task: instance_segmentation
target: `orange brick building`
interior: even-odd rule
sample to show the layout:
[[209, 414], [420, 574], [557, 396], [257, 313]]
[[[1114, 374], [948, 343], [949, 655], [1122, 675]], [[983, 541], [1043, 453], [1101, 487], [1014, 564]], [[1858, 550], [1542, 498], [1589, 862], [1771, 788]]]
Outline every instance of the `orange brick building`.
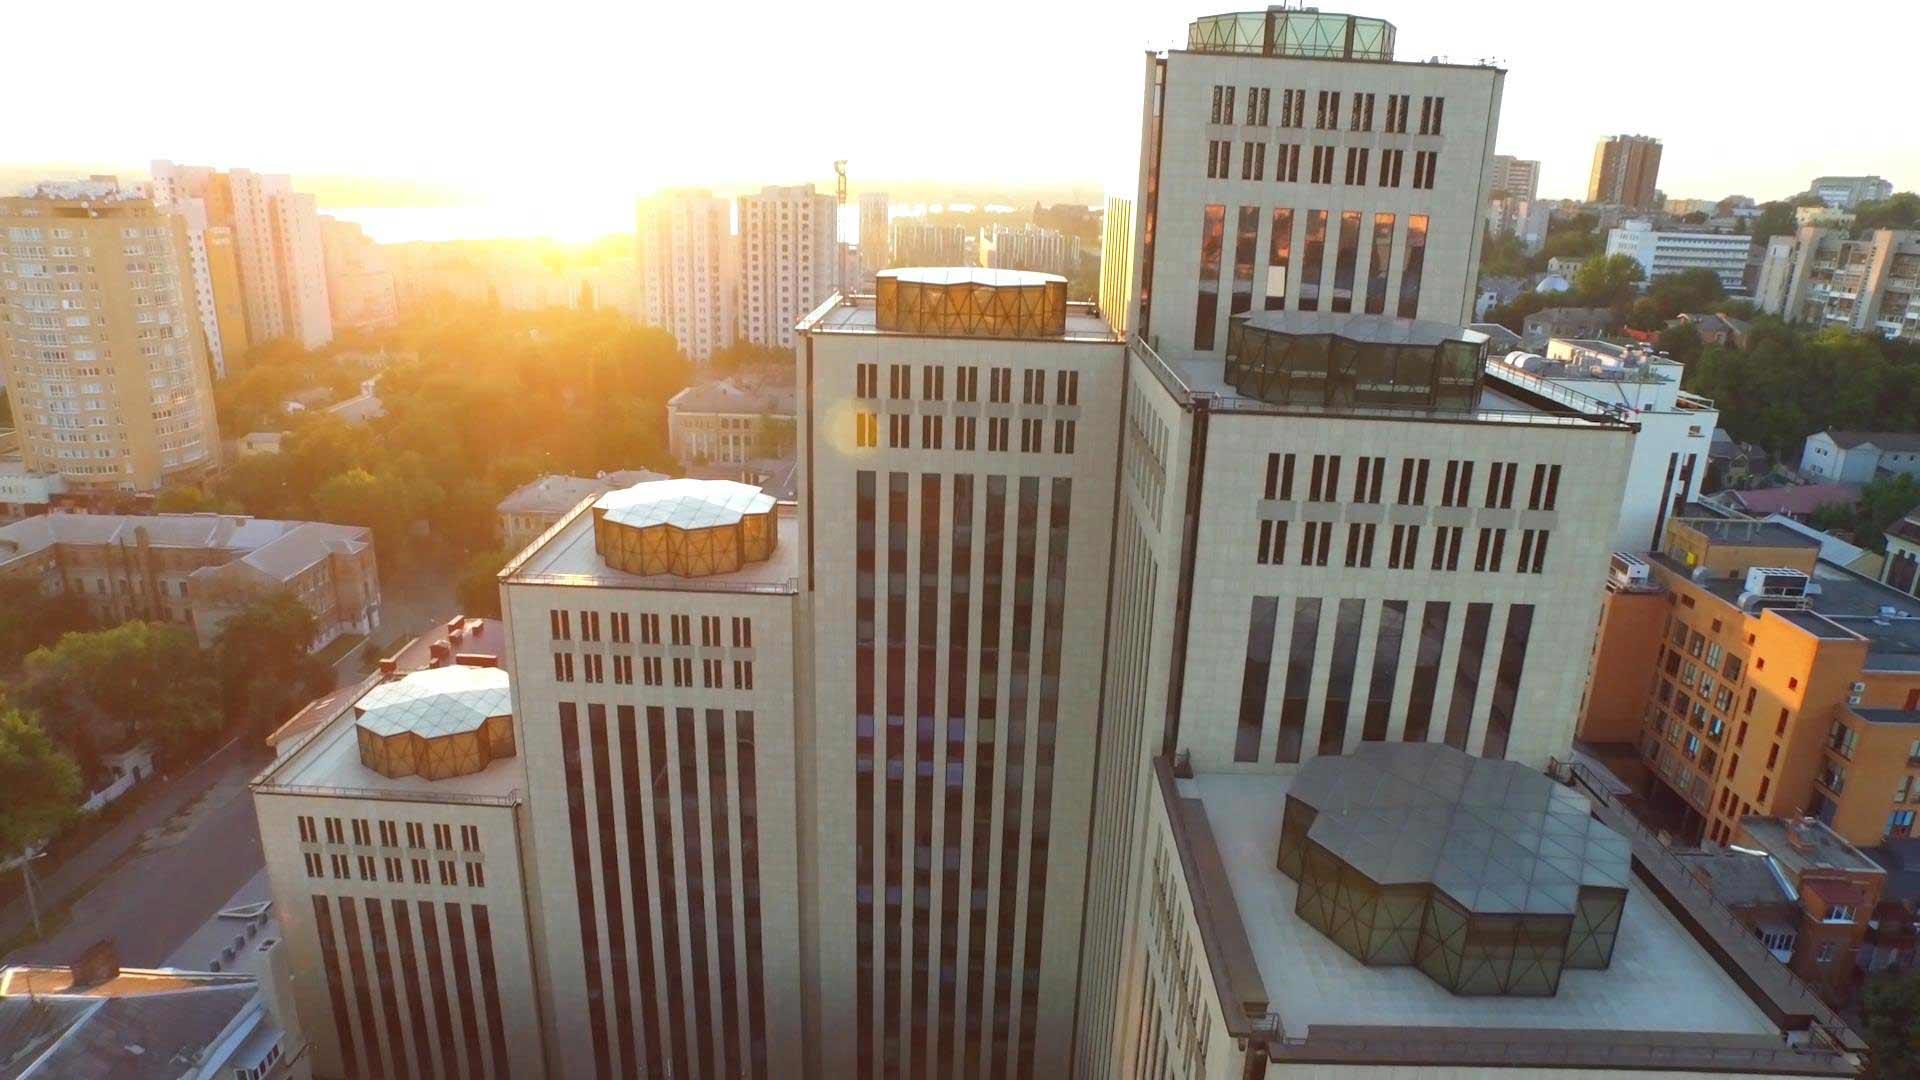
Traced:
[[1669, 522], [1662, 551], [1646, 556], [1644, 581], [1617, 568], [1605, 603], [1578, 735], [1587, 744], [1632, 744], [1652, 774], [1648, 803], [1681, 826], [1682, 839], [1735, 843], [1742, 816], [1817, 817], [1847, 841], [1864, 846], [1912, 833], [1920, 801], [1920, 600], [1818, 558], [1817, 543], [1785, 527], [1761, 521], [1690, 518]]

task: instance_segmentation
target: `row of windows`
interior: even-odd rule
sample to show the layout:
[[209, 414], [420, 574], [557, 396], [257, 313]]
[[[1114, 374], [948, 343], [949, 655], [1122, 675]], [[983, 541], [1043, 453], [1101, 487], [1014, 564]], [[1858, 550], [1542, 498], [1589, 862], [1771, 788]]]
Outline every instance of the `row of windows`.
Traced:
[[[1367, 186], [1372, 175], [1376, 187], [1397, 188], [1402, 187], [1405, 152], [1400, 149], [1383, 149], [1379, 155], [1377, 172], [1371, 168], [1371, 147], [1345, 147], [1343, 175], [1338, 147], [1317, 145], [1310, 148], [1308, 183], [1330, 186], [1340, 174], [1345, 186]], [[1295, 183], [1300, 181], [1301, 143], [1280, 143], [1275, 146], [1273, 180], [1283, 183]], [[1268, 144], [1264, 142], [1242, 143], [1239, 173], [1240, 180], [1263, 181], [1267, 179]], [[1233, 142], [1229, 140], [1208, 140], [1207, 178], [1212, 179], [1233, 179]], [[1411, 187], [1417, 190], [1431, 190], [1436, 184], [1438, 151], [1415, 151]]]
[[[1235, 761], [1257, 762], [1266, 734], [1272, 668], [1283, 667], [1275, 762], [1295, 762], [1313, 754], [1340, 754], [1348, 744], [1350, 713], [1359, 704], [1360, 741], [1383, 741], [1388, 737], [1392, 707], [1403, 669], [1411, 673], [1401, 728], [1404, 742], [1429, 742], [1437, 706], [1445, 702], [1444, 742], [1466, 751], [1482, 679], [1494, 604], [1426, 601], [1417, 628], [1409, 627], [1410, 601], [1304, 598], [1293, 599], [1288, 637], [1280, 641], [1281, 598], [1255, 595], [1252, 602], [1235, 747]], [[1480, 756], [1505, 757], [1533, 619], [1533, 604], [1508, 605]], [[1333, 609], [1332, 660], [1326, 679], [1317, 746], [1304, 745], [1321, 624], [1329, 605]], [[1455, 610], [1464, 606], [1450, 694], [1438, 696], [1442, 658]], [[1357, 659], [1369, 605], [1373, 607], [1374, 650], [1362, 700], [1355, 688]], [[1401, 661], [1407, 637], [1415, 638], [1410, 665]]]
[[[1048, 420], [1037, 417], [1019, 418], [1019, 453], [1049, 453], [1074, 454], [1077, 438], [1077, 419], [1055, 419], [1051, 421], [1051, 439], [1048, 438]], [[947, 417], [929, 414], [920, 416], [918, 449], [935, 450], [945, 449]], [[891, 449], [915, 449], [912, 415], [888, 413], [887, 447]], [[953, 450], [965, 452], [977, 451], [981, 417], [953, 417]], [[1009, 452], [1013, 417], [986, 417], [988, 452]], [[859, 448], [876, 448], [879, 444], [879, 416], [871, 412], [855, 412], [855, 445]]]
[[[1371, 228], [1370, 257], [1363, 286], [1358, 280], [1358, 258], [1364, 226], [1361, 211], [1341, 211], [1331, 287], [1323, 293], [1330, 210], [1304, 211], [1298, 289], [1293, 309], [1318, 312], [1324, 299], [1328, 310], [1338, 313], [1353, 312], [1356, 295], [1363, 295], [1364, 312], [1377, 315], [1386, 312], [1397, 215], [1375, 212]], [[1211, 203], [1203, 208], [1199, 278], [1195, 307], [1194, 349], [1211, 352], [1215, 345], [1225, 244], [1226, 206]], [[1290, 208], [1273, 208], [1264, 254], [1265, 270], [1258, 276], [1264, 295], [1262, 310], [1286, 309], [1294, 247], [1295, 211]], [[1235, 238], [1230, 316], [1253, 310], [1257, 268], [1263, 257], [1259, 239], [1266, 213], [1258, 206], [1241, 206], [1239, 210]], [[1417, 318], [1429, 224], [1429, 216], [1415, 213], [1406, 218], [1397, 313], [1400, 318]]]
[[[1331, 522], [1306, 522], [1301, 529], [1297, 565], [1320, 567], [1328, 566], [1337, 525]], [[1422, 525], [1391, 524], [1385, 563], [1387, 569], [1415, 569], [1419, 566]], [[1347, 524], [1342, 564], [1348, 568], [1372, 568], [1380, 526], [1373, 522]], [[1503, 572], [1509, 531], [1515, 530], [1488, 527], [1478, 529], [1471, 567], [1474, 572]], [[1433, 571], [1458, 571], [1461, 567], [1460, 556], [1465, 526], [1436, 526], [1426, 569]], [[1521, 529], [1517, 556], [1511, 568], [1516, 574], [1542, 575], [1551, 533], [1543, 529]], [[1263, 565], [1286, 565], [1288, 558], [1289, 521], [1260, 521], [1255, 561]]]
[[[578, 610], [577, 625], [572, 610], [555, 608], [549, 611], [551, 640], [572, 641], [576, 624], [583, 642], [598, 642], [602, 640], [601, 612], [584, 609]], [[694, 616], [683, 614], [668, 615], [667, 624], [673, 646], [692, 645]], [[612, 644], [633, 644], [631, 615], [623, 612], [610, 612], [606, 624]], [[699, 617], [700, 646], [710, 648], [723, 646], [723, 622], [721, 616], [703, 615]], [[730, 635], [725, 642], [734, 648], [753, 648], [752, 619], [743, 615], [730, 618]], [[640, 614], [640, 645], [661, 645], [661, 616], [655, 613]]]
[[[1047, 372], [1042, 369], [1022, 369], [1021, 403], [1027, 405], [1047, 405]], [[888, 398], [894, 400], [914, 400], [912, 364], [894, 363], [888, 365]], [[1078, 405], [1079, 374], [1078, 370], [1056, 370], [1054, 374], [1054, 404], [1066, 406]], [[936, 402], [944, 401], [946, 368], [938, 365], [921, 366], [921, 401]], [[989, 371], [989, 403], [1006, 404], [1011, 402], [1013, 368], [992, 366]], [[856, 364], [856, 398], [879, 399], [879, 364], [867, 362]], [[978, 403], [978, 367], [959, 367], [955, 369], [956, 394], [954, 401], [961, 403]]]
[[[412, 849], [427, 849], [428, 825], [421, 822], [386, 819], [371, 820], [363, 818], [345, 819], [334, 816], [317, 819], [309, 814], [296, 817], [297, 836], [303, 844], [321, 843], [323, 834], [325, 843], [336, 845], [373, 846], [376, 828], [379, 847], [394, 848], [403, 846], [400, 839], [402, 828], [405, 835], [405, 847]], [[454, 827], [448, 823], [431, 824], [432, 848], [443, 851], [453, 850]], [[460, 851], [477, 854], [481, 851], [480, 832], [476, 825], [461, 825], [459, 829]]]
[[[1371, 92], [1352, 92], [1346, 95], [1348, 105], [1343, 118], [1342, 91], [1319, 90], [1314, 98], [1314, 129], [1373, 132], [1378, 98], [1385, 97], [1384, 132], [1407, 134], [1411, 112], [1410, 94], [1378, 94]], [[1272, 89], [1265, 87], [1247, 87], [1244, 114], [1235, 114], [1236, 86], [1219, 84], [1213, 86], [1208, 122], [1218, 125], [1240, 123], [1249, 126], [1268, 126], [1271, 119]], [[1308, 91], [1288, 88], [1283, 90], [1276, 126], [1296, 128], [1304, 127]], [[1422, 98], [1417, 133], [1423, 135], [1443, 134], [1444, 97], [1429, 95]]]
[[[671, 685], [682, 688], [695, 686], [696, 662], [699, 670], [698, 685], [707, 689], [753, 690], [754, 686], [754, 660], [736, 659], [648, 656], [639, 658], [639, 684], [652, 687], [667, 685], [667, 673], [671, 672]], [[577, 655], [569, 652], [555, 652], [553, 656], [555, 681], [567, 683], [578, 681], [596, 685], [607, 682], [609, 667], [614, 685], [635, 685], [635, 657], [619, 655], [610, 658], [591, 653]]]
[[[377, 857], [364, 854], [352, 857], [337, 852], [327, 856], [312, 851], [302, 853], [308, 878], [318, 879], [329, 876], [337, 880], [353, 880], [357, 869], [357, 879], [366, 882], [385, 881], [389, 883], [435, 884], [428, 858], [414, 857], [404, 860], [396, 856]], [[484, 864], [477, 861], [458, 862], [442, 858], [438, 862], [437, 885], [451, 887], [461, 884], [463, 867], [465, 884], [469, 887], [485, 888]]]

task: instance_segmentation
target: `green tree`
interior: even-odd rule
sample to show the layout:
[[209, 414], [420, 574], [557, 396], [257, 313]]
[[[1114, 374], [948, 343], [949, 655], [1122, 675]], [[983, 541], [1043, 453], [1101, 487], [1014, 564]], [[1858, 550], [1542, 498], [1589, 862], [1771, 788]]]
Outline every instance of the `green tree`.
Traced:
[[212, 493], [205, 489], [194, 485], [177, 485], [164, 488], [155, 496], [154, 510], [159, 513], [187, 513], [220, 512], [225, 504]]
[[219, 684], [206, 654], [197, 645], [191, 632], [177, 627], [135, 620], [104, 630], [64, 634], [56, 644], [35, 650], [26, 657], [20, 700], [35, 711], [55, 735], [75, 747], [84, 763], [90, 763], [91, 749], [101, 741], [118, 748], [149, 738], [170, 751], [194, 744], [220, 727]]
[[1678, 273], [1658, 275], [1648, 282], [1645, 295], [1656, 307], [1664, 321], [1683, 313], [1696, 313], [1708, 311], [1725, 297], [1725, 289], [1717, 274], [1710, 270], [1696, 269]]
[[63, 592], [50, 596], [42, 593], [37, 582], [27, 579], [0, 579], [0, 673], [12, 670], [32, 651], [57, 641], [63, 633], [88, 628], [90, 622], [84, 602], [77, 595]]
[[501, 615], [498, 574], [518, 550], [505, 547], [477, 552], [468, 558], [456, 583], [456, 597], [462, 613], [471, 616], [498, 619]]
[[1528, 274], [1533, 268], [1531, 259], [1518, 237], [1511, 234], [1496, 235], [1487, 229], [1483, 238], [1480, 262], [1480, 276], [1520, 277]]
[[1920, 972], [1909, 971], [1897, 974], [1887, 973], [1868, 979], [1862, 991], [1863, 1038], [1867, 1042], [1874, 1075], [1887, 1079], [1920, 1075]]
[[1548, 259], [1555, 257], [1572, 258], [1588, 258], [1598, 256], [1605, 250], [1605, 234], [1599, 229], [1597, 216], [1581, 213], [1563, 221], [1550, 221], [1547, 235], [1538, 258], [1538, 266], [1544, 267]]
[[1863, 203], [1855, 208], [1855, 229], [1912, 229], [1920, 219], [1920, 195], [1913, 192], [1900, 192], [1885, 200]]
[[1690, 364], [1699, 358], [1705, 348], [1698, 330], [1691, 321], [1676, 323], [1663, 329], [1656, 340], [1656, 345], [1674, 359], [1684, 364]]
[[81, 787], [79, 771], [72, 757], [60, 749], [32, 717], [0, 696], [0, 789], [6, 796], [0, 803], [0, 856], [13, 856], [54, 835], [75, 813]]
[[1581, 267], [1573, 284], [1581, 299], [1595, 306], [1608, 306], [1623, 303], [1632, 297], [1634, 284], [1642, 280], [1644, 273], [1639, 263], [1629, 255], [1618, 254], [1610, 256], [1590, 258]]
[[292, 592], [278, 591], [258, 599], [225, 621], [215, 638], [213, 652], [220, 677], [223, 708], [228, 719], [270, 729], [308, 701], [333, 687], [333, 672], [309, 652], [320, 628], [312, 612]]

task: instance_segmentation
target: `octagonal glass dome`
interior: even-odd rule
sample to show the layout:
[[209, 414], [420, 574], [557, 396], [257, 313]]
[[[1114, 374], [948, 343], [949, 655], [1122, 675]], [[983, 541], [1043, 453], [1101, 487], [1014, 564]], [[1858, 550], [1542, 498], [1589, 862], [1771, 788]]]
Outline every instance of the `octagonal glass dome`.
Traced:
[[396, 778], [416, 774], [431, 780], [471, 774], [484, 769], [494, 760], [515, 755], [508, 673], [497, 667], [453, 666], [415, 671], [373, 688], [356, 703], [356, 736], [362, 764], [383, 775]]
[[699, 577], [731, 572], [771, 557], [777, 540], [776, 500], [757, 487], [732, 481], [682, 478], [644, 483], [602, 496], [593, 506], [596, 550], [610, 567], [639, 575], [671, 574], [682, 577]]

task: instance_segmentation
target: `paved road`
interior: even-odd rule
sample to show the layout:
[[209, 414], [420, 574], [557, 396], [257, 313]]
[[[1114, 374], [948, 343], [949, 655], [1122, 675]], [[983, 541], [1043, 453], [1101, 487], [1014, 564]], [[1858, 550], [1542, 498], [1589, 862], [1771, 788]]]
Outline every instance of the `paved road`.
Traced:
[[[171, 781], [107, 834], [41, 881], [42, 916], [72, 902], [50, 938], [20, 948], [5, 959], [11, 962], [69, 963], [85, 948], [103, 937], [114, 940], [121, 962], [129, 966], [159, 966], [264, 865], [247, 782], [264, 763], [267, 754], [255, 738], [230, 744], [205, 762]], [[0, 911], [0, 938], [11, 937], [28, 929], [29, 920], [23, 899]]]

